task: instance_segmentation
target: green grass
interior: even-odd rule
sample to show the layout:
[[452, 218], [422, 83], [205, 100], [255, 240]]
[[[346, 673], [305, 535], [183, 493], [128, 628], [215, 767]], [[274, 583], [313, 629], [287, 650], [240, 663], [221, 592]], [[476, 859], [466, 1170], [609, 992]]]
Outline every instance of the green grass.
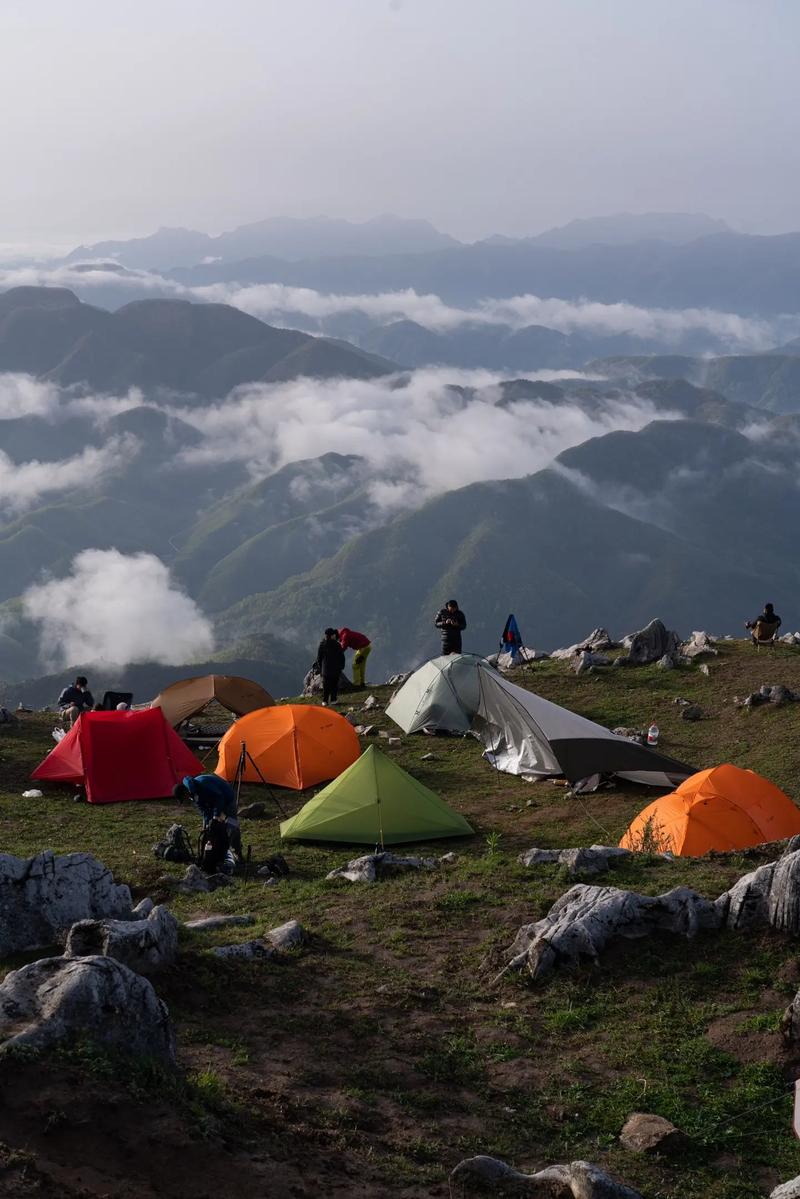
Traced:
[[[800, 1174], [800, 1151], [791, 1134], [790, 1066], [782, 1057], [777, 1024], [794, 988], [781, 981], [797, 956], [795, 945], [776, 935], [648, 939], [615, 947], [597, 969], [556, 977], [538, 989], [511, 978], [494, 990], [483, 959], [510, 943], [519, 925], [541, 917], [568, 884], [557, 867], [523, 868], [516, 859], [523, 849], [618, 841], [631, 819], [653, 795], [627, 786], [575, 799], [550, 782], [533, 785], [491, 771], [474, 739], [411, 737], [383, 750], [465, 815], [477, 832], [470, 839], [413, 846], [423, 856], [455, 851], [456, 862], [423, 875], [404, 875], [369, 888], [325, 880], [326, 873], [363, 849], [279, 842], [276, 818], [242, 825], [256, 862], [282, 848], [293, 874], [273, 888], [253, 880], [207, 895], [170, 898], [156, 880], [181, 869], [155, 860], [151, 847], [175, 819], [197, 832], [194, 813], [169, 801], [96, 807], [74, 803], [69, 790], [51, 789], [40, 800], [22, 800], [31, 768], [51, 746], [49, 719], [34, 715], [0, 734], [0, 801], [6, 853], [90, 850], [139, 896], [167, 899], [180, 917], [213, 912], [252, 913], [253, 926], [182, 936], [179, 963], [153, 980], [176, 1025], [181, 1073], [177, 1081], [118, 1072], [102, 1054], [58, 1055], [51, 1068], [73, 1078], [86, 1072], [111, 1097], [122, 1088], [135, 1099], [147, 1136], [170, 1136], [151, 1112], [154, 1094], [169, 1103], [195, 1134], [301, 1162], [311, 1146], [328, 1162], [328, 1180], [358, 1172], [378, 1195], [426, 1195], [464, 1155], [492, 1152], [523, 1168], [582, 1157], [596, 1161], [653, 1199], [757, 1199], [776, 1181]], [[724, 647], [707, 678], [696, 670], [631, 669], [577, 678], [563, 664], [543, 663], [518, 678], [546, 697], [610, 726], [660, 724], [664, 751], [701, 767], [725, 760], [753, 767], [794, 795], [800, 773], [800, 705], [742, 711], [731, 702], [767, 681], [800, 689], [800, 655], [783, 649], [759, 656], [738, 644]], [[644, 856], [613, 871], [612, 883], [654, 894], [683, 883], [714, 897], [753, 865], [746, 857], [666, 860]], [[621, 1150], [618, 1131], [633, 1110], [653, 1111], [672, 1119], [692, 1137], [692, 1150], [680, 1161], [639, 1159]], [[294, 916], [310, 929], [312, 942], [280, 966], [220, 961], [208, 953], [213, 945], [250, 938]], [[696, 725], [681, 721], [677, 695], [701, 703], [707, 717]], [[31, 1141], [8, 1150], [47, 1156], [55, 1150]], [[281, 799], [292, 814], [308, 796], [287, 793]], [[242, 802], [263, 798], [257, 787], [247, 787]], [[67, 1082], [62, 1110], [70, 1116]]]

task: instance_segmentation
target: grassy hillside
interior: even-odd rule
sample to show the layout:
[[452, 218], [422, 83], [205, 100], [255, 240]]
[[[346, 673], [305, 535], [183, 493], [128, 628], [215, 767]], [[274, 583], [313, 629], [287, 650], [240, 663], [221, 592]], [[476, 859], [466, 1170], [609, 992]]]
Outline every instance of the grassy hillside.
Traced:
[[[800, 1149], [790, 1134], [792, 1062], [785, 1058], [777, 1030], [780, 1014], [800, 982], [797, 945], [777, 934], [704, 936], [691, 943], [665, 937], [627, 945], [607, 955], [598, 970], [557, 977], [537, 989], [512, 980], [495, 987], [480, 963], [510, 942], [518, 926], [542, 915], [569, 884], [556, 868], [522, 869], [516, 856], [526, 848], [614, 842], [651, 794], [627, 786], [574, 800], [553, 783], [529, 784], [491, 771], [474, 740], [415, 737], [382, 748], [467, 817], [477, 832], [465, 841], [414, 846], [413, 852], [457, 852], [456, 864], [432, 873], [390, 880], [368, 889], [323, 881], [327, 872], [362, 850], [292, 844], [285, 849], [293, 874], [275, 887], [244, 881], [209, 896], [174, 901], [177, 913], [252, 912], [255, 927], [184, 937], [179, 962], [155, 981], [177, 1025], [181, 1082], [121, 1066], [87, 1049], [0, 1067], [4, 1104], [2, 1164], [13, 1195], [39, 1180], [41, 1194], [59, 1197], [224, 1194], [231, 1183], [244, 1199], [274, 1195], [445, 1196], [448, 1169], [470, 1153], [495, 1153], [524, 1168], [583, 1157], [598, 1162], [652, 1199], [754, 1199], [800, 1171]], [[518, 681], [607, 725], [660, 723], [665, 751], [701, 766], [725, 760], [756, 768], [800, 799], [800, 705], [740, 711], [731, 700], [769, 681], [800, 688], [800, 654], [785, 648], [759, 654], [739, 643], [725, 646], [706, 677], [693, 667], [667, 673], [647, 668], [577, 678], [562, 664], [546, 663], [523, 672]], [[42, 800], [20, 800], [30, 768], [51, 745], [48, 724], [34, 716], [0, 735], [0, 801], [7, 852], [91, 849], [140, 895], [163, 897], [150, 847], [173, 819], [198, 827], [188, 811], [158, 802], [96, 808], [72, 802], [70, 791], [51, 790]], [[627, 864], [612, 880], [654, 894], [684, 882], [713, 897], [753, 865], [736, 856]], [[207, 953], [210, 944], [245, 939], [294, 916], [311, 932], [311, 944], [283, 966], [218, 962]], [[623, 1121], [634, 1110], [656, 1111], [688, 1131], [693, 1148], [678, 1161], [642, 1159], [623, 1152], [616, 1140]], [[257, 861], [280, 847], [275, 819], [243, 826]], [[696, 725], [682, 722], [674, 699], [680, 696], [700, 702], [707, 717]], [[306, 796], [283, 793], [280, 801], [294, 813]], [[245, 800], [264, 797], [252, 786]]]

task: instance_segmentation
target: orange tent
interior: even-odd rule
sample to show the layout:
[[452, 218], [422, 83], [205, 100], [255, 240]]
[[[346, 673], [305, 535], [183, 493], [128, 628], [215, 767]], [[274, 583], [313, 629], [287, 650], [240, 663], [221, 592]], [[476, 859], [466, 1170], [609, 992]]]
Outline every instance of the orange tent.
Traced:
[[693, 774], [673, 792], [653, 801], [634, 820], [619, 843], [621, 847], [631, 849], [651, 848], [684, 856], [700, 856], [712, 850], [732, 851], [786, 838], [800, 833], [800, 810], [784, 792], [755, 772], [728, 763]]
[[[338, 713], [315, 705], [286, 704], [257, 710], [246, 715], [235, 722], [219, 743], [219, 756], [216, 773], [230, 781], [235, 779], [242, 743], [268, 783], [299, 790], [333, 779], [359, 758], [361, 750], [358, 737], [352, 725]], [[247, 760], [243, 778], [245, 782], [261, 782], [251, 762]]]

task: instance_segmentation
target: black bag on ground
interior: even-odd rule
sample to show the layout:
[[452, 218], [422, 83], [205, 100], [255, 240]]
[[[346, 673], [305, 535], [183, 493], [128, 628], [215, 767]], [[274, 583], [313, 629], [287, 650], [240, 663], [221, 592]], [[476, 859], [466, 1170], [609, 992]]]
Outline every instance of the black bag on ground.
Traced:
[[164, 837], [160, 842], [153, 846], [154, 855], [158, 858], [169, 861], [190, 863], [194, 861], [194, 856], [189, 838], [181, 824], [172, 824]]
[[204, 829], [200, 838], [199, 864], [206, 873], [213, 874], [220, 871], [227, 858], [229, 847], [229, 837], [228, 830], [224, 822], [213, 819]]

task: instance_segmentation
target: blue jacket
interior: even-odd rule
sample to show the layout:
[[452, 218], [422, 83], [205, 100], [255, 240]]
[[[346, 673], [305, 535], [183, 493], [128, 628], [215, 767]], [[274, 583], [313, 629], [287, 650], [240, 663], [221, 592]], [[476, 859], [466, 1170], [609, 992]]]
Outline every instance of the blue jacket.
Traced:
[[223, 815], [230, 818], [236, 816], [237, 808], [235, 792], [228, 782], [216, 774], [203, 774], [196, 776], [184, 776], [183, 782], [190, 794], [193, 801], [207, 822], [216, 816]]

